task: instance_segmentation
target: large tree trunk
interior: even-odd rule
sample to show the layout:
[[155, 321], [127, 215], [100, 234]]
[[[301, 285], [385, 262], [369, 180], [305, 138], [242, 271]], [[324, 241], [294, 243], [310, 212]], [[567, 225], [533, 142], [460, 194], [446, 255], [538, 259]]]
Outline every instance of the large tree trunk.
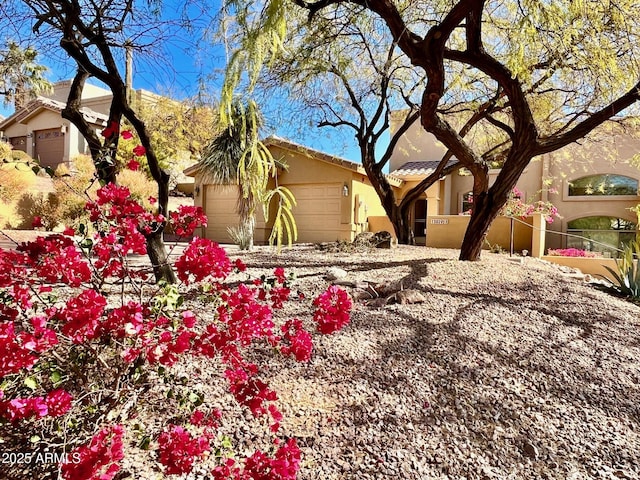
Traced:
[[492, 201], [489, 194], [485, 194], [480, 196], [477, 202], [474, 197], [474, 207], [461, 247], [459, 259], [467, 261], [476, 261], [480, 259], [481, 252], [488, 230], [500, 211], [505, 202], [496, 202]]
[[531, 159], [531, 154], [528, 150], [523, 152], [516, 152], [512, 150], [499, 175], [492, 187], [488, 189], [488, 170], [479, 168], [474, 174], [473, 207], [471, 218], [462, 243], [459, 260], [476, 261], [480, 259], [481, 251], [489, 228], [506, 203], [522, 172]]

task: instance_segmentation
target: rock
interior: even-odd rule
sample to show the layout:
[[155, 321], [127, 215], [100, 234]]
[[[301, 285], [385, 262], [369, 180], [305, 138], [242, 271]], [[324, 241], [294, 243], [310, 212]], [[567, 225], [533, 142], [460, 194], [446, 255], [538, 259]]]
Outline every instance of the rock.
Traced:
[[388, 303], [393, 300], [398, 303], [403, 305], [408, 304], [413, 304], [426, 302], [426, 298], [423, 293], [417, 290], [412, 289], [408, 289], [399, 291], [387, 299]]
[[379, 231], [374, 234], [373, 238], [373, 242], [376, 248], [387, 248], [387, 249], [391, 248], [392, 236], [390, 232], [386, 231]]
[[336, 267], [330, 267], [327, 271], [325, 275], [325, 279], [330, 280], [328, 281], [340, 280], [344, 279], [348, 274], [348, 272], [340, 268]]
[[533, 460], [537, 460], [539, 456], [539, 452], [537, 447], [530, 442], [525, 440], [522, 446], [522, 451], [525, 456]]
[[356, 236], [353, 242], [355, 245], [360, 246], [368, 246], [373, 245], [374, 241], [374, 233], [372, 232], [362, 232], [357, 235]]

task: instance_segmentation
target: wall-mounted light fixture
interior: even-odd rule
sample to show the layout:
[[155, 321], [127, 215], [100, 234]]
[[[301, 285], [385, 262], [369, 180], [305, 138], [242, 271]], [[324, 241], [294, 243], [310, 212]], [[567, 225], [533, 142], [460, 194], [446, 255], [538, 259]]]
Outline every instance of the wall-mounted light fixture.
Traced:
[[66, 134], [67, 130], [67, 126], [63, 124], [60, 129], [60, 131], [62, 134]]
[[199, 196], [200, 192], [200, 185], [196, 185], [194, 189], [195, 196]]
[[344, 184], [343, 187], [342, 194], [344, 197], [348, 197], [349, 195], [349, 188], [347, 184]]

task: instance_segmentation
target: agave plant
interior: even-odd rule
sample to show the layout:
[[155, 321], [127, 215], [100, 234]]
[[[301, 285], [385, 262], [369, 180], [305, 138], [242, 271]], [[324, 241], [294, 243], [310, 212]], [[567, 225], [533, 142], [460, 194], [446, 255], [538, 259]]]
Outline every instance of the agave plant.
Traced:
[[613, 277], [614, 282], [609, 281], [609, 285], [604, 286], [607, 290], [612, 290], [621, 295], [626, 297], [630, 297], [634, 300], [640, 300], [640, 270], [638, 267], [637, 259], [640, 258], [640, 243], [633, 241], [625, 247], [622, 257], [616, 260], [617, 268], [616, 270], [606, 266], [605, 267]]

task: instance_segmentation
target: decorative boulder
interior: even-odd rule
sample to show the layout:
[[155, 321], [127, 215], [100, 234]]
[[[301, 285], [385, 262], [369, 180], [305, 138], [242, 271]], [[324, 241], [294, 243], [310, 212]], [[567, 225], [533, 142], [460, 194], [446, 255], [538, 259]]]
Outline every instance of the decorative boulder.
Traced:
[[373, 241], [374, 245], [378, 248], [383, 248], [390, 249], [392, 245], [392, 236], [390, 232], [386, 231], [380, 231], [375, 233], [373, 237]]

